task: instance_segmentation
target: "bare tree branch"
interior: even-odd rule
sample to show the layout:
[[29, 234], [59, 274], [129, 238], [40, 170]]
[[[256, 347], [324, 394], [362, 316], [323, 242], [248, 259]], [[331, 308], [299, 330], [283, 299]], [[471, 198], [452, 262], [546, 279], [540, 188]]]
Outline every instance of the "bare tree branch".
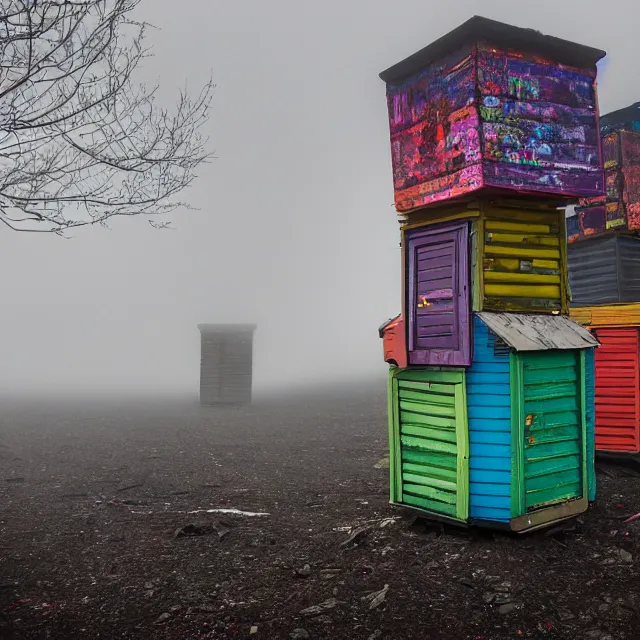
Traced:
[[[0, 0], [0, 220], [8, 229], [61, 233], [73, 227], [105, 223], [108, 219], [120, 216], [161, 216], [188, 204], [176, 198], [195, 180], [197, 168], [210, 158], [201, 130], [208, 119], [213, 87], [211, 80], [194, 96], [183, 90], [172, 113], [157, 105], [157, 88], [135, 83], [135, 75], [141, 62], [152, 54], [144, 41], [150, 25], [135, 19], [133, 14], [143, 0]], [[150, 221], [154, 228], [168, 228], [168, 221]]]

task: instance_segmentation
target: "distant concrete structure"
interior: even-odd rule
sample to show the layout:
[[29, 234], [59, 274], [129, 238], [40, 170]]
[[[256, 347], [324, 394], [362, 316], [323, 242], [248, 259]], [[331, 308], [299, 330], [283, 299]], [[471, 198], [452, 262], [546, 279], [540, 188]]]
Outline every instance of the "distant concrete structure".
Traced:
[[252, 403], [253, 336], [257, 325], [227, 324], [198, 324], [201, 336], [200, 403], [204, 405], [231, 404], [243, 405]]

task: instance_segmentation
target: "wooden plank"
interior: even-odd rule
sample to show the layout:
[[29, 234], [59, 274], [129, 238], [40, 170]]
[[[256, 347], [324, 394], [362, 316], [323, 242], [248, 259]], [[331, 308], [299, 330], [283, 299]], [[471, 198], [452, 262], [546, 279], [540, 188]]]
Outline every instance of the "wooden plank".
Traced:
[[404, 435], [413, 436], [456, 444], [456, 431], [423, 426], [415, 426], [403, 424], [401, 427], [401, 434]]
[[484, 263], [484, 219], [483, 217], [473, 223], [474, 238], [473, 236], [473, 255], [476, 263], [472, 272], [472, 286], [473, 304], [472, 309], [475, 311], [482, 311], [484, 303]]
[[456, 516], [459, 520], [466, 521], [469, 515], [469, 440], [468, 417], [466, 393], [466, 385], [464, 381], [460, 384], [456, 385], [455, 389], [456, 407], [456, 430], [457, 452], [457, 480], [456, 503]]
[[408, 462], [402, 462], [402, 472], [416, 474], [421, 476], [425, 475], [430, 478], [447, 482], [455, 486], [457, 475], [457, 471], [452, 468], [447, 468], [431, 466], [425, 471], [425, 465]]
[[[406, 390], [425, 392], [426, 391], [437, 394], [454, 396], [451, 384], [442, 384], [438, 382], [431, 382], [430, 380], [432, 376], [428, 375], [429, 380], [426, 378], [424, 373], [420, 372], [421, 380], [419, 381], [407, 379], [408, 375], [408, 371], [405, 371], [402, 378], [398, 380], [401, 395]], [[430, 373], [436, 373], [438, 372], [432, 371]]]
[[[393, 399], [392, 403], [393, 411], [393, 441], [395, 456], [394, 461], [394, 486], [393, 488], [394, 496], [392, 503], [402, 495], [402, 474], [401, 470], [402, 458], [402, 449], [400, 435], [400, 420], [399, 405], [397, 400], [398, 394], [398, 377], [400, 370], [396, 369], [392, 370], [393, 388]], [[390, 459], [390, 463], [393, 461]]]
[[446, 395], [442, 393], [433, 392], [430, 388], [429, 392], [408, 390], [401, 388], [399, 394], [400, 400], [405, 401], [412, 401], [420, 403], [434, 404], [448, 406], [454, 406], [454, 396]]
[[455, 417], [455, 407], [444, 404], [436, 404], [432, 402], [415, 402], [401, 399], [399, 403], [401, 414], [401, 419], [405, 420], [402, 413], [409, 412], [416, 415], [416, 417], [406, 418], [411, 422], [419, 424], [428, 424], [428, 416], [445, 417]]
[[517, 272], [504, 272], [500, 271], [486, 270], [484, 274], [485, 281], [492, 282], [526, 284], [536, 285], [541, 284], [549, 284], [560, 285], [561, 280], [560, 275], [553, 275]]
[[[487, 271], [506, 272], [516, 272], [521, 273], [523, 260], [519, 259], [505, 258], [489, 258], [483, 266]], [[555, 260], [535, 259], [531, 261], [531, 272], [546, 273], [557, 276], [560, 272], [560, 262]]]
[[526, 498], [526, 507], [528, 508], [554, 504], [576, 497], [581, 497], [582, 489], [582, 484], [579, 479], [578, 482], [565, 485], [557, 484], [552, 487], [535, 491], [527, 491]]
[[457, 451], [456, 446], [449, 443], [434, 440], [425, 438], [420, 438], [413, 436], [406, 436], [401, 434], [400, 438], [403, 449], [406, 447], [419, 451], [444, 453], [452, 455], [456, 455]]
[[[493, 218], [485, 220], [485, 228], [487, 232], [521, 232], [523, 227], [522, 223], [510, 221], [498, 220]], [[547, 234], [551, 232], [551, 228], [549, 224], [527, 224], [527, 228], [531, 234]]]
[[486, 245], [484, 252], [485, 256], [498, 256], [511, 257], [518, 256], [532, 259], [536, 258], [557, 260], [561, 260], [561, 253], [559, 249], [547, 249], [532, 247], [517, 247], [493, 245]]
[[523, 365], [521, 357], [516, 353], [510, 352], [511, 401], [511, 431], [512, 435], [511, 448], [512, 452], [511, 459], [511, 517], [517, 517], [524, 513], [524, 455], [523, 451], [524, 443], [524, 426], [525, 420], [523, 402], [524, 385], [523, 380]]
[[427, 420], [417, 421], [412, 420], [414, 414], [406, 413], [404, 416], [404, 424], [416, 426], [420, 427], [421, 426], [445, 429], [455, 429], [455, 417], [446, 418], [435, 416], [429, 416]]
[[447, 504], [455, 504], [456, 500], [456, 496], [455, 491], [445, 491], [437, 488], [419, 484], [404, 483], [404, 494], [409, 494], [441, 502]]
[[574, 517], [588, 511], [588, 502], [587, 498], [580, 499], [541, 509], [512, 519], [510, 523], [511, 530], [515, 532], [532, 531], [542, 527]]
[[412, 495], [408, 493], [404, 493], [402, 496], [402, 502], [405, 504], [420, 508], [426, 512], [433, 512], [437, 514], [445, 514], [454, 517], [456, 516], [456, 505]]
[[413, 449], [402, 449], [402, 462], [405, 462], [433, 468], [438, 475], [442, 475], [439, 471], [443, 469], [455, 471], [456, 467], [456, 462], [454, 457], [447, 453], [428, 451], [424, 451]]
[[550, 234], [546, 235], [533, 235], [529, 229], [525, 232], [521, 231], [509, 233], [502, 231], [492, 231], [488, 230], [485, 235], [487, 244], [495, 243], [496, 244], [504, 244], [517, 246], [536, 247], [540, 248], [549, 247], [555, 248], [560, 246], [560, 242], [559, 237]]
[[543, 298], [560, 299], [561, 292], [559, 285], [543, 285], [503, 284], [487, 283], [485, 286], [485, 294], [488, 296], [513, 297], [520, 298]]
[[462, 383], [464, 374], [460, 371], [422, 370], [408, 369], [402, 371], [400, 381], [404, 382], [409, 381], [425, 383], [442, 383], [451, 384]]

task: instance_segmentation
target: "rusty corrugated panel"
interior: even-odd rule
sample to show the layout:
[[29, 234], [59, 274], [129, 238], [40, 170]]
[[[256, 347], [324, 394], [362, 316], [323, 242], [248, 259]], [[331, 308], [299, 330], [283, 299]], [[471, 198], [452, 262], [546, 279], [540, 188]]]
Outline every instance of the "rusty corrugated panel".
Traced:
[[640, 326], [640, 303], [625, 304], [601, 306], [596, 306], [572, 308], [570, 311], [571, 318], [576, 322], [582, 325], [596, 328], [601, 327]]
[[597, 329], [595, 333], [601, 345], [595, 355], [596, 377], [595, 403], [596, 429], [596, 449], [601, 450], [626, 451], [639, 451], [640, 390], [639, 357], [639, 328], [617, 328]]
[[486, 325], [508, 345], [517, 351], [569, 350], [591, 348], [597, 346], [597, 340], [585, 329], [565, 316], [554, 316], [544, 315], [482, 312], [477, 315]]

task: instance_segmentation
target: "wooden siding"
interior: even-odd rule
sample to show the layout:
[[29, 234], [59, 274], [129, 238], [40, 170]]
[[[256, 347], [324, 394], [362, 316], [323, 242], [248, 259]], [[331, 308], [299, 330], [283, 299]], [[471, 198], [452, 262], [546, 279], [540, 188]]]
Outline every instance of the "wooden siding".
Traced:
[[522, 371], [521, 376], [523, 393], [522, 416], [524, 431], [524, 463], [523, 468], [524, 490], [524, 505], [527, 512], [568, 500], [586, 496], [586, 459], [585, 422], [582, 389], [584, 382], [584, 361], [578, 352], [549, 352], [518, 354], [517, 360], [521, 361]]
[[389, 419], [391, 486], [391, 501], [465, 522], [468, 517], [468, 439], [466, 399], [464, 373], [437, 371], [422, 369], [392, 369], [389, 381]]
[[572, 308], [570, 311], [571, 318], [584, 326], [595, 328], [601, 327], [606, 328], [618, 326], [640, 326], [640, 303], [630, 303], [628, 304]]
[[553, 312], [565, 312], [568, 307], [568, 295], [564, 212], [557, 210], [542, 211], [534, 208], [530, 210], [493, 206], [485, 206], [480, 220], [475, 223], [474, 237], [477, 244], [475, 277], [480, 284], [482, 296], [476, 303], [475, 311], [490, 310], [498, 311]]
[[507, 523], [511, 517], [511, 417], [509, 351], [496, 342], [495, 336], [479, 318], [475, 317], [473, 325], [474, 333], [473, 362], [466, 375], [470, 450], [470, 519]]
[[201, 332], [201, 339], [200, 400], [203, 405], [225, 404], [250, 404], [252, 396], [253, 340], [253, 330], [241, 332]]
[[619, 328], [598, 329], [594, 332], [601, 344], [595, 355], [595, 391], [596, 449], [615, 451], [639, 451], [640, 389], [639, 358], [639, 346], [638, 328]]
[[586, 405], [585, 409], [586, 425], [587, 448], [588, 498], [590, 502], [594, 501], [596, 497], [595, 447], [595, 353], [596, 349], [587, 349], [585, 352], [585, 395]]
[[407, 233], [408, 253], [408, 288], [406, 302], [406, 315], [409, 319], [408, 330], [409, 363], [413, 365], [442, 365], [465, 366], [470, 365], [468, 242], [468, 222], [458, 222], [451, 224], [417, 229]]

